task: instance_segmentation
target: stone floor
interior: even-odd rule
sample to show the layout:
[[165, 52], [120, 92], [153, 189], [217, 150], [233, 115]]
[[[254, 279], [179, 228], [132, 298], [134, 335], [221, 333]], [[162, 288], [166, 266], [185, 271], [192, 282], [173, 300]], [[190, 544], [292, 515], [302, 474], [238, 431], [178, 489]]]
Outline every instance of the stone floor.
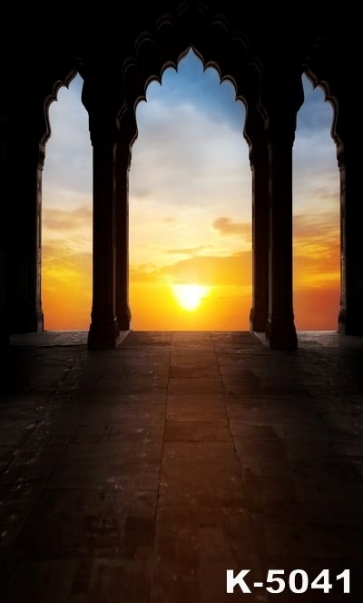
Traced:
[[[87, 352], [85, 333], [68, 332], [13, 336], [11, 348], [0, 352], [0, 603], [222, 603], [226, 601], [269, 602], [363, 602], [363, 339], [343, 337], [333, 333], [299, 333], [299, 350], [293, 353], [272, 351], [264, 345], [263, 337], [241, 332], [129, 332], [115, 351]], [[226, 570], [251, 570], [244, 579], [252, 594], [243, 594], [237, 584], [233, 595], [226, 592]], [[284, 570], [285, 590], [277, 596], [268, 593], [267, 572], [274, 569]], [[329, 570], [330, 593], [310, 586], [323, 569]], [[291, 574], [295, 568], [305, 572], [310, 584], [304, 595], [292, 592], [303, 588], [301, 574]], [[350, 576], [350, 594], [343, 594], [344, 583], [347, 588]], [[336, 579], [345, 570], [344, 578]]]

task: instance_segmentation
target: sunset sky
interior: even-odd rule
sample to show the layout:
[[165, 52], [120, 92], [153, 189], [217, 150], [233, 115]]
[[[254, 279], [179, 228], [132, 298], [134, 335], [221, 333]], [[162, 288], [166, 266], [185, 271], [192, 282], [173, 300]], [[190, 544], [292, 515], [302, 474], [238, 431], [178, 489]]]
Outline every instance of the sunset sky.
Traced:
[[[248, 158], [248, 148], [242, 134], [245, 116], [244, 104], [235, 100], [234, 86], [228, 82], [221, 83], [215, 69], [203, 70], [202, 64], [191, 51], [179, 62], [178, 71], [166, 69], [161, 84], [154, 82], [147, 89], [147, 102], [140, 102], [137, 108], [138, 138], [134, 144], [130, 176], [130, 301], [133, 330], [185, 329], [248, 330], [251, 301], [251, 174]], [[68, 89], [62, 87], [50, 109], [52, 135], [47, 145], [43, 181], [43, 226], [42, 295], [46, 329], [88, 329], [90, 322], [92, 273], [92, 151], [89, 137], [87, 113], [81, 102], [82, 79], [77, 75]], [[330, 133], [333, 112], [320, 89], [315, 90], [304, 76], [305, 102], [299, 113], [294, 150], [294, 306], [296, 327], [301, 330], [336, 330], [339, 305], [339, 177], [334, 146]]]

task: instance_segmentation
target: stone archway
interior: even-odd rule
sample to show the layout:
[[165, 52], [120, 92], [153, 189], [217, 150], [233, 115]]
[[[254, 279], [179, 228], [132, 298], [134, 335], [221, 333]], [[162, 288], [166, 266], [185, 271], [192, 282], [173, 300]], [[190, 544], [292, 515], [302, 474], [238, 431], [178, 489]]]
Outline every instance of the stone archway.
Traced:
[[[363, 276], [363, 251], [355, 228], [360, 209], [355, 197], [359, 184], [360, 168], [350, 114], [354, 98], [347, 67], [356, 57], [354, 35], [337, 42], [335, 32], [344, 16], [310, 22], [308, 17], [299, 31], [285, 27], [271, 6], [262, 21], [258, 7], [247, 7], [242, 20], [232, 4], [215, 2], [210, 8], [202, 2], [186, 0], [178, 3], [154, 2], [140, 16], [137, 6], [119, 19], [103, 16], [109, 34], [101, 46], [96, 44], [101, 22], [90, 17], [87, 28], [73, 22], [58, 36], [35, 24], [32, 49], [21, 45], [16, 35], [10, 44], [4, 75], [6, 94], [2, 97], [1, 156], [2, 173], [1, 190], [7, 201], [2, 207], [1, 251], [3, 259], [0, 266], [1, 291], [0, 310], [2, 341], [8, 341], [8, 332], [43, 329], [39, 290], [39, 229], [37, 225], [41, 196], [41, 172], [47, 129], [46, 105], [58, 86], [65, 83], [74, 70], [79, 70], [84, 80], [83, 101], [88, 112], [94, 163], [94, 286], [89, 347], [115, 347], [120, 328], [128, 328], [127, 278], [127, 173], [131, 140], [135, 134], [134, 111], [136, 102], [145, 95], [146, 86], [153, 78], [160, 79], [163, 69], [175, 64], [191, 46], [206, 66], [214, 65], [222, 79], [227, 77], [234, 83], [237, 97], [243, 98], [248, 108], [245, 132], [249, 145], [253, 177], [254, 288], [251, 329], [265, 329], [271, 348], [294, 349], [297, 344], [292, 304], [291, 175], [291, 158], [297, 111], [302, 102], [301, 73], [309, 72], [315, 84], [322, 86], [335, 109], [333, 137], [337, 145], [341, 184], [341, 308], [338, 327], [342, 333], [362, 334]], [[116, 284], [116, 261], [123, 266], [122, 283]], [[116, 161], [123, 167], [117, 173], [118, 182], [115, 187]], [[19, 51], [23, 77], [19, 78]], [[39, 67], [39, 55], [44, 57], [44, 66]], [[17, 246], [13, 243], [14, 235], [22, 242]], [[11, 44], [17, 45], [14, 55]]]
[[[280, 86], [278, 99], [269, 97], [270, 87], [261, 80], [260, 60], [250, 52], [248, 41], [242, 36], [229, 33], [225, 21], [216, 18], [208, 28], [190, 32], [189, 26], [165, 19], [159, 21], [153, 33], [143, 33], [135, 42], [135, 55], [123, 62], [122, 89], [116, 86], [109, 95], [114, 104], [104, 105], [104, 99], [99, 98], [90, 79], [84, 97], [86, 106], [89, 111], [91, 136], [94, 141], [94, 170], [102, 180], [94, 189], [95, 216], [94, 301], [89, 339], [90, 348], [116, 345], [119, 330], [117, 306], [123, 328], [128, 328], [130, 314], [128, 304], [126, 270], [128, 247], [125, 227], [128, 213], [127, 176], [132, 141], [135, 137], [135, 108], [138, 101], [145, 98], [146, 87], [153, 78], [160, 81], [164, 68], [176, 64], [191, 47], [206, 67], [211, 65], [216, 68], [222, 79], [228, 78], [234, 83], [236, 94], [247, 106], [247, 118], [244, 134], [249, 144], [251, 164], [253, 171], [253, 307], [251, 311], [251, 325], [253, 329], [265, 330], [271, 347], [294, 349], [297, 343], [292, 304], [292, 151], [297, 111], [303, 99], [298, 69], [292, 84]], [[114, 237], [114, 215], [118, 215], [118, 237]], [[116, 161], [114, 153], [118, 156], [115, 195], [113, 189]], [[108, 259], [107, 270], [97, 258], [98, 255]], [[116, 274], [123, 274], [123, 282], [116, 283]], [[219, 46], [210, 42], [216, 38], [221, 40]], [[116, 97], [121, 106], [116, 114]], [[122, 265], [122, 269], [116, 268], [116, 261]], [[104, 162], [108, 155], [108, 167]]]
[[349, 112], [354, 105], [351, 98], [351, 83], [346, 70], [339, 74], [333, 69], [332, 61], [340, 61], [339, 50], [330, 46], [331, 56], [327, 52], [327, 44], [320, 40], [312, 49], [311, 54], [306, 61], [306, 73], [315, 86], [321, 87], [324, 92], [326, 100], [332, 105], [334, 112], [331, 135], [336, 145], [340, 184], [340, 274], [341, 278], [340, 297], [340, 307], [338, 319], [338, 333], [352, 335], [363, 335], [363, 316], [362, 312], [363, 292], [363, 249], [360, 241], [359, 230], [355, 225], [360, 223], [360, 207], [356, 200], [356, 192], [359, 188], [359, 155], [354, 148], [356, 137], [349, 122]]

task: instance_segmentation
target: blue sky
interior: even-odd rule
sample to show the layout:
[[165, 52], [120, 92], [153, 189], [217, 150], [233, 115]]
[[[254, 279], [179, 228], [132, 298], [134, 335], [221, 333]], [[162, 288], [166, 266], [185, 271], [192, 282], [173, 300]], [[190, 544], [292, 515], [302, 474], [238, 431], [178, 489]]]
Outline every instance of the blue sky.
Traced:
[[[142, 151], [139, 147], [151, 139], [156, 155], [166, 141], [168, 154], [173, 150], [171, 142], [179, 143], [174, 156], [179, 153], [178, 162], [180, 170], [198, 167], [194, 163], [207, 165], [209, 156], [219, 152], [220, 140], [228, 129], [237, 135], [236, 140], [240, 146], [238, 154], [235, 146], [227, 158], [233, 161], [233, 168], [237, 169], [242, 161], [242, 169], [246, 169], [247, 146], [242, 136], [245, 112], [242, 101], [235, 101], [234, 86], [228, 82], [220, 83], [218, 72], [211, 68], [204, 71], [201, 61], [191, 52], [179, 63], [178, 72], [170, 68], [164, 72], [161, 87], [156, 81], [150, 84], [147, 91], [147, 102], [140, 102], [137, 109], [139, 137], [134, 146], [133, 173], [135, 161], [141, 161]], [[89, 139], [87, 114], [80, 101], [83, 80], [77, 75], [68, 89], [62, 88], [58, 94], [58, 101], [50, 106], [50, 121], [53, 135], [48, 143], [44, 178], [46, 202], [48, 197], [48, 189], [56, 188], [58, 201], [60, 190], [64, 196], [60, 206], [77, 205], [67, 196], [66, 191], [89, 195], [91, 179], [91, 148]], [[333, 114], [330, 105], [324, 102], [323, 92], [319, 89], [314, 90], [307, 78], [303, 77], [305, 102], [298, 114], [296, 138], [294, 148], [294, 177], [298, 185], [305, 181], [307, 173], [313, 178], [320, 177], [320, 187], [325, 187], [329, 181], [329, 172], [333, 177], [335, 188], [336, 172], [335, 147], [329, 135]], [[202, 156], [197, 153], [200, 145], [204, 145]], [[50, 206], [57, 201], [53, 200], [49, 200]], [[137, 180], [136, 175], [132, 174], [132, 179]], [[201, 123], [196, 125], [198, 119]]]

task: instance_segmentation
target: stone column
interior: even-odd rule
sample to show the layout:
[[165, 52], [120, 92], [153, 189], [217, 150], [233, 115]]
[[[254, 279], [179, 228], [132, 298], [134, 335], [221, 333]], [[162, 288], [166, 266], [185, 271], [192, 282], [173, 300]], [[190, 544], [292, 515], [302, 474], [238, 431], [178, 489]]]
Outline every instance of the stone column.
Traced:
[[340, 173], [340, 211], [341, 233], [341, 287], [340, 310], [338, 320], [338, 331], [343, 334], [352, 335], [363, 335], [363, 250], [361, 228], [362, 209], [357, 194], [361, 186], [361, 172], [360, 157], [355, 144], [347, 140], [338, 146], [337, 154]]
[[131, 153], [129, 141], [122, 138], [117, 145], [116, 158], [116, 313], [118, 325], [120, 331], [127, 331], [130, 329], [131, 315], [129, 304], [129, 172], [131, 161]]
[[115, 179], [114, 175], [115, 165], [115, 141], [113, 132], [97, 128], [95, 132], [91, 130], [91, 137], [93, 148], [93, 293], [92, 318], [88, 338], [88, 348], [93, 349], [103, 349], [116, 347], [119, 333], [115, 310]]
[[9, 241], [8, 248], [7, 273], [7, 286], [8, 295], [7, 304], [10, 333], [31, 332], [42, 331], [44, 322], [41, 299], [41, 214], [42, 192], [42, 174], [44, 162], [45, 151], [44, 147], [37, 138], [32, 138], [31, 133], [25, 132], [21, 144], [21, 148], [13, 150], [18, 152], [18, 159], [14, 173], [14, 181], [9, 192], [12, 206], [8, 209], [9, 221], [9, 227], [13, 234], [13, 239]]
[[7, 221], [5, 200], [6, 196], [7, 153], [8, 145], [3, 138], [0, 142], [0, 198], [3, 202], [0, 202], [0, 347], [7, 347], [9, 344], [9, 326], [6, 314], [6, 237]]
[[295, 127], [279, 119], [278, 123], [270, 124], [268, 131], [269, 142], [268, 146], [269, 162], [269, 304], [266, 334], [270, 347], [274, 349], [288, 350], [297, 349], [297, 337], [294, 323], [293, 302], [293, 259], [292, 236], [292, 151]]
[[265, 332], [268, 314], [268, 211], [269, 191], [268, 168], [268, 154], [267, 143], [261, 117], [256, 114], [249, 112], [246, 121], [245, 136], [249, 142], [250, 152], [250, 162], [252, 173], [252, 277], [253, 281], [252, 306], [250, 313], [250, 330], [260, 332]]

